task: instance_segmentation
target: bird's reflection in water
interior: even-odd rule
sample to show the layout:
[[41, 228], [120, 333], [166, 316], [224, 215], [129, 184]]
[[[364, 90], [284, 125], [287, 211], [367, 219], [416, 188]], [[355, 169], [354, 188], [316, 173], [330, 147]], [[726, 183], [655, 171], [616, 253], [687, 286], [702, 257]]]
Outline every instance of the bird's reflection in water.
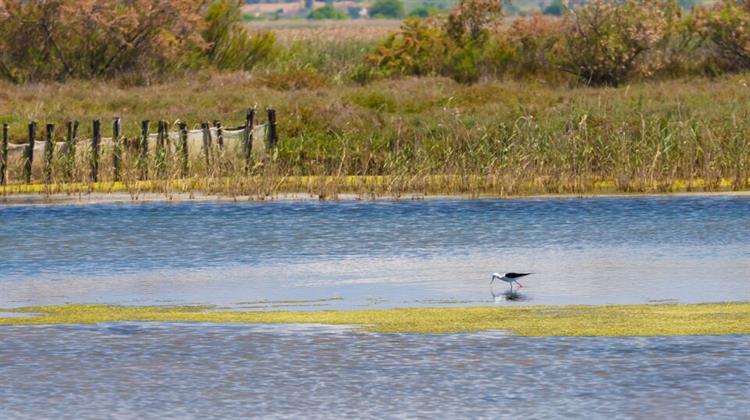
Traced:
[[515, 291], [507, 291], [500, 293], [496, 293], [492, 290], [491, 292], [494, 302], [498, 303], [505, 301], [517, 301], [515, 302], [526, 301], [530, 299], [526, 295], [519, 293]]

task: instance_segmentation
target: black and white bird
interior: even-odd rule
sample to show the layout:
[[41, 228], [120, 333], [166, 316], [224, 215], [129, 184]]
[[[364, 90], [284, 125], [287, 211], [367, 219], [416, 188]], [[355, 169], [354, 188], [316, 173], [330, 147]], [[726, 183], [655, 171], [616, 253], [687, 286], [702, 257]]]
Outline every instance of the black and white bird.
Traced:
[[520, 273], [510, 272], [503, 275], [499, 273], [493, 273], [490, 285], [491, 286], [496, 279], [506, 282], [510, 285], [510, 292], [513, 293], [513, 285], [514, 283], [518, 284], [519, 288], [524, 287], [518, 280], [519, 278], [527, 276], [533, 273]]

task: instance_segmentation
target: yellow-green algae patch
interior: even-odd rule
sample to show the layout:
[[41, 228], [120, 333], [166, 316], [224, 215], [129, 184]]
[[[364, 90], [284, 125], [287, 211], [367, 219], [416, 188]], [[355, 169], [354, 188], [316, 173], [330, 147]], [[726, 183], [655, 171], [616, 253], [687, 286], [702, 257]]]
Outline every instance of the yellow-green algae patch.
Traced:
[[98, 305], [70, 305], [35, 307], [3, 310], [9, 312], [39, 314], [33, 317], [0, 318], [0, 324], [11, 325], [52, 324], [85, 324], [122, 321], [136, 321], [242, 323], [306, 323], [361, 326], [366, 331], [390, 333], [450, 333], [501, 330], [523, 336], [637, 336], [750, 334], [750, 303], [718, 303], [714, 304], [669, 304], [581, 306], [482, 307], [444, 308], [423, 308], [303, 312], [221, 312], [208, 307], [195, 306], [179, 307], [149, 307]]

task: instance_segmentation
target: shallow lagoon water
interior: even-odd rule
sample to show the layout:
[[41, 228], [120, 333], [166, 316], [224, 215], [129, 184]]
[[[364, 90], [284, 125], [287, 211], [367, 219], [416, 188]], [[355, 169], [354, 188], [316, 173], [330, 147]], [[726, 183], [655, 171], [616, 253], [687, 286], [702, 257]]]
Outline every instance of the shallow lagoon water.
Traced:
[[445, 335], [369, 334], [340, 327], [119, 323], [85, 326], [0, 327], [0, 407], [4, 418], [396, 418], [746, 418], [749, 412], [750, 342], [749, 336], [618, 338], [522, 338], [490, 333]]
[[0, 248], [4, 250], [0, 270], [0, 307], [69, 303], [162, 304], [208, 304], [241, 309], [320, 309], [494, 304], [488, 285], [493, 271], [534, 271], [524, 283], [524, 300], [504, 304], [577, 304], [738, 301], [750, 299], [750, 197], [702, 197], [493, 200], [452, 200], [383, 202], [155, 203], [0, 207]]
[[[738, 301], [750, 299], [750, 199], [739, 197], [680, 197], [517, 200], [503, 201], [196, 203], [167, 203], [0, 207], [0, 307], [66, 303], [169, 304], [210, 304], [239, 309], [314, 309], [414, 306]], [[345, 327], [282, 325], [242, 325], [175, 323], [116, 323], [95, 325], [0, 326], [0, 418], [349, 418], [353, 417], [482, 418], [737, 418], [750, 411], [750, 336], [613, 338], [526, 338], [497, 333], [440, 335], [372, 334]], [[525, 283], [523, 300], [493, 302], [488, 286], [491, 271], [535, 271]]]

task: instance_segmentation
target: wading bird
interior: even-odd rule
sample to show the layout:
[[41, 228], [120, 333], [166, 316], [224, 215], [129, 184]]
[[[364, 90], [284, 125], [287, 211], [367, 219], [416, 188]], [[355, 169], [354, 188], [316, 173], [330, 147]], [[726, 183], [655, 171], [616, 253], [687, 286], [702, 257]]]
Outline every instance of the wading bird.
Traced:
[[523, 285], [517, 281], [520, 278], [531, 274], [533, 273], [517, 273], [511, 272], [503, 275], [497, 273], [493, 273], [490, 285], [491, 286], [496, 279], [501, 280], [507, 283], [509, 283], [510, 287], [510, 293], [513, 294], [513, 283], [517, 283], [520, 289]]

